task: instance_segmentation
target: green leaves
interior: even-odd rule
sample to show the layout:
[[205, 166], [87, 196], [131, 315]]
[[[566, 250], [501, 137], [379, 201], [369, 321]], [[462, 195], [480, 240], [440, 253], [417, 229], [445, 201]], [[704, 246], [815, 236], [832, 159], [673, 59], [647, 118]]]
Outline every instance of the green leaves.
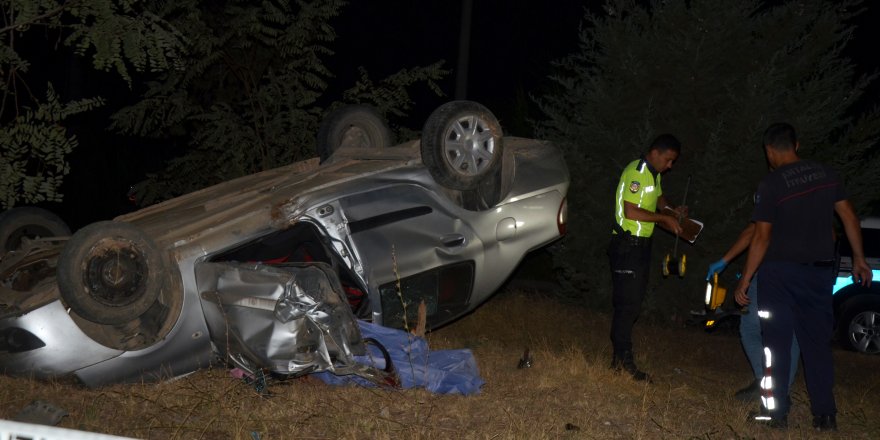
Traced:
[[[64, 40], [65, 44], [76, 48], [76, 52], [81, 55], [90, 55], [94, 68], [104, 71], [114, 70], [131, 86], [132, 80], [130, 70], [157, 72], [178, 67], [180, 58], [187, 45], [185, 37], [166, 21], [144, 7], [150, 2], [133, 0], [85, 0], [76, 2], [69, 2], [72, 6], [65, 8], [63, 17], [65, 24], [71, 31]], [[73, 25], [66, 25], [70, 21]]]
[[436, 81], [449, 72], [441, 68], [444, 62], [437, 62], [428, 66], [403, 69], [389, 76], [377, 84], [370, 79], [367, 71], [362, 67], [358, 69], [360, 75], [355, 85], [343, 93], [344, 99], [349, 102], [369, 102], [377, 108], [382, 114], [393, 114], [397, 116], [403, 116], [410, 107], [408, 88], [418, 83], [424, 83], [438, 95], [443, 95]]
[[[186, 41], [193, 41], [180, 69], [164, 72], [156, 81], [148, 83], [140, 101], [114, 114], [112, 128], [122, 133], [160, 138], [183, 146], [180, 156], [141, 186], [146, 193], [138, 200], [147, 204], [239, 176], [279, 166], [315, 155], [314, 139], [327, 103], [337, 101], [340, 97], [328, 96], [328, 86], [334, 79], [324, 62], [333, 52], [330, 46], [336, 35], [329, 21], [342, 12], [343, 1], [268, 1], [230, 0], [218, 5], [212, 2], [187, 2], [167, 17], [172, 26], [186, 33]], [[439, 93], [436, 83], [446, 72], [436, 65], [408, 68], [375, 83], [362, 68], [359, 82], [343, 93], [342, 101], [374, 103], [384, 114], [402, 116], [412, 103], [407, 89], [423, 83]]]
[[[179, 60], [188, 43], [176, 29], [145, 6], [158, 3], [143, 0], [0, 0], [0, 10], [5, 26], [0, 31], [0, 101], [0, 146], [2, 153], [0, 159], [3, 175], [0, 179], [0, 202], [5, 209], [20, 203], [34, 203], [42, 201], [61, 201], [62, 195], [57, 191], [69, 170], [66, 156], [78, 145], [75, 137], [64, 128], [63, 123], [71, 115], [87, 112], [104, 103], [104, 99], [96, 98], [65, 102], [49, 84], [45, 90], [46, 102], [41, 102], [39, 85], [31, 83], [28, 57], [43, 51], [58, 50], [59, 41], [81, 55], [91, 57], [95, 69], [116, 71], [131, 87], [133, 81], [132, 72], [155, 72], [180, 67]], [[24, 39], [22, 34], [40, 30], [47, 38], [43, 41], [37, 38]], [[29, 41], [24, 53], [19, 46], [22, 40]]]
[[102, 98], [90, 98], [61, 104], [50, 83], [47, 87], [46, 102], [38, 105], [35, 109], [24, 109], [23, 113], [8, 123], [0, 126], [0, 179], [0, 207], [8, 209], [22, 202], [30, 204], [46, 201], [60, 202], [62, 195], [58, 191], [64, 177], [70, 171], [66, 157], [79, 143], [61, 124], [67, 118], [76, 114], [86, 112], [104, 104]]
[[[47, 50], [55, 50], [60, 42], [90, 59], [95, 70], [116, 72], [142, 99], [114, 113], [111, 128], [119, 133], [153, 138], [182, 146], [180, 155], [138, 187], [142, 193], [141, 203], [149, 203], [229, 179], [313, 156], [314, 138], [326, 104], [340, 99], [325, 95], [333, 76], [323, 61], [334, 53], [329, 46], [337, 36], [329, 21], [343, 10], [344, 0], [230, 0], [221, 2], [205, 0], [0, 0], [0, 11], [8, 25], [0, 30], [0, 90], [3, 100], [0, 110], [4, 133], [2, 201], [9, 207], [16, 203], [60, 199], [57, 189], [67, 171], [66, 155], [76, 146], [76, 140], [60, 125], [67, 115], [88, 111], [99, 99], [65, 103], [48, 89], [49, 103], [40, 105], [36, 90], [28, 81], [29, 62], [16, 45], [22, 33], [41, 28], [47, 37]], [[438, 64], [409, 68], [375, 83], [362, 71], [361, 80], [343, 95], [348, 102], [372, 102], [386, 114], [403, 115], [411, 103], [407, 88], [423, 82], [439, 94], [436, 83], [445, 73]]]
[[[605, 267], [604, 251], [612, 217], [612, 194], [623, 166], [644, 151], [653, 137], [666, 131], [675, 134], [683, 143], [682, 155], [662, 184], [669, 201], [679, 203], [688, 174], [693, 178], [687, 201], [692, 215], [708, 225], [687, 260], [697, 263], [720, 256], [750, 219], [752, 193], [767, 170], [759, 137], [772, 122], [789, 121], [799, 130], [802, 156], [831, 160], [844, 157], [853, 159], [841, 170], [851, 181], [857, 206], [867, 207], [871, 202], [862, 188], [876, 188], [878, 172], [867, 169], [870, 145], [876, 145], [880, 131], [877, 112], [854, 119], [853, 114], [868, 82], [855, 77], [853, 64], [841, 55], [854, 30], [849, 21], [858, 2], [837, 3], [818, 0], [779, 3], [776, 7], [754, 0], [655, 1], [647, 7], [630, 0], [611, 0], [604, 15], [586, 16], [578, 51], [558, 61], [552, 79], [558, 86], [557, 92], [535, 99], [548, 118], [538, 126], [541, 135], [558, 141], [566, 147], [569, 166], [574, 169], [570, 203], [573, 219], [568, 249], [575, 255], [592, 255], [595, 267]], [[660, 233], [655, 248], [662, 249], [672, 238]], [[586, 290], [604, 270], [586, 277]], [[873, 184], [856, 184], [872, 179]]]

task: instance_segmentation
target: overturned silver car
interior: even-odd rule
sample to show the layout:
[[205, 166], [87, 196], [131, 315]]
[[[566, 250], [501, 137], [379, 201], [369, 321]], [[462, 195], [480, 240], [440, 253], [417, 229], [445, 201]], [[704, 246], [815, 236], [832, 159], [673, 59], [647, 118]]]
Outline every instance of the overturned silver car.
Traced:
[[419, 303], [424, 303], [428, 328], [435, 328], [473, 310], [501, 286], [528, 252], [551, 243], [565, 233], [569, 176], [561, 151], [549, 142], [504, 136], [493, 114], [477, 103], [456, 100], [437, 109], [427, 120], [420, 139], [391, 147], [381, 118], [360, 106], [334, 112], [319, 136], [319, 157], [233, 180], [102, 222], [89, 225], [67, 237], [58, 219], [29, 208], [17, 208], [0, 215], [0, 369], [9, 374], [46, 378], [72, 375], [88, 386], [174, 377], [215, 363], [218, 358], [251, 371], [264, 370], [284, 377], [337, 368], [339, 373], [375, 374], [371, 371], [348, 371], [350, 356], [364, 352], [354, 317], [391, 327], [405, 328], [414, 324]]

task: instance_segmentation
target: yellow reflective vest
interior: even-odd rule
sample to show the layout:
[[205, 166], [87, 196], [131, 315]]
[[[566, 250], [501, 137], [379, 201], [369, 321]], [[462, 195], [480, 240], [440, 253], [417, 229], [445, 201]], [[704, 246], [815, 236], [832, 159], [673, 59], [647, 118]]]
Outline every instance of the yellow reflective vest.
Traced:
[[628, 164], [623, 171], [616, 192], [615, 221], [625, 231], [629, 231], [633, 236], [644, 237], [651, 237], [654, 229], [654, 222], [645, 222], [629, 219], [624, 216], [624, 202], [629, 202], [650, 212], [656, 212], [657, 202], [662, 193], [661, 184], [661, 175], [655, 172], [651, 166], [643, 159], [637, 159]]

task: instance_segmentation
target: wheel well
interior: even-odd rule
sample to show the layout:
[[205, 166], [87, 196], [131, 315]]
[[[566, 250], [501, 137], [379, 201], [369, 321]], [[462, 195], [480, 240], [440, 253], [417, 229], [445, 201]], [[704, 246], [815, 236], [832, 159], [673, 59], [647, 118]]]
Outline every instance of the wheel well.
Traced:
[[845, 310], [855, 304], [862, 304], [874, 301], [880, 302], [880, 285], [874, 283], [869, 288], [854, 284], [846, 287], [840, 290], [834, 295], [833, 302], [833, 306], [836, 317], [841, 315]]
[[851, 290], [846, 297], [841, 298], [840, 303], [836, 302], [834, 307], [835, 315], [835, 329], [838, 325], [838, 321], [852, 308], [857, 307], [863, 307], [872, 304], [880, 305], [880, 291], [875, 284], [870, 288], [864, 288], [860, 286], [850, 286], [853, 288], [842, 289], [841, 292], [848, 289]]

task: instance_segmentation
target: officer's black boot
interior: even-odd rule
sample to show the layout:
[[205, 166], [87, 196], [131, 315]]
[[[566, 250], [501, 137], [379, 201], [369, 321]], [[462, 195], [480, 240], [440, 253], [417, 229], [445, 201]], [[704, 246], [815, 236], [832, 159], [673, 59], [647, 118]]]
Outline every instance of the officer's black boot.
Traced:
[[771, 428], [784, 430], [788, 428], [787, 414], [791, 407], [791, 400], [790, 395], [784, 398], [784, 406], [785, 407], [784, 411], [778, 408], [774, 411], [770, 411], [762, 404], [758, 412], [750, 412], [748, 416], [753, 422], [767, 426]]
[[778, 411], [769, 411], [762, 405], [758, 412], [749, 412], [748, 417], [752, 422], [764, 425], [771, 428], [784, 430], [788, 428], [787, 414], [779, 414]]
[[632, 376], [634, 380], [652, 382], [648, 374], [638, 369], [634, 361], [634, 356], [632, 351], [626, 351], [621, 353], [614, 353], [611, 364], [611, 368], [617, 371], [622, 371], [626, 372]]
[[813, 426], [816, 430], [821, 431], [837, 431], [837, 427], [836, 416], [832, 414], [833, 415], [824, 415], [814, 416], [813, 421]]

